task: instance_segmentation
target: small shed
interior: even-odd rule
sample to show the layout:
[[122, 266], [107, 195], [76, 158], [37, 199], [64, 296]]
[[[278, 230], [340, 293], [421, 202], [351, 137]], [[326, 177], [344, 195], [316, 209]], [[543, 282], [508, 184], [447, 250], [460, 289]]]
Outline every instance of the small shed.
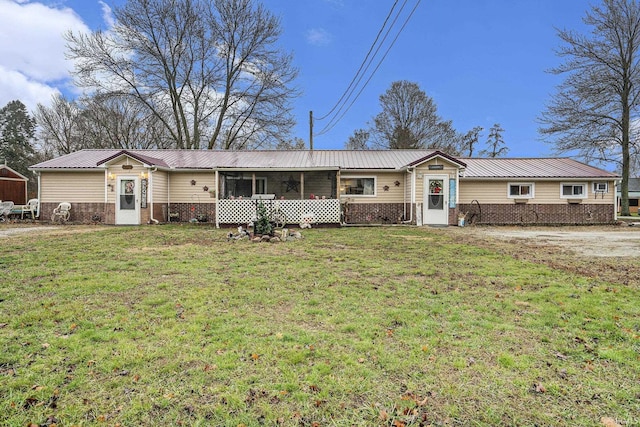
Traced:
[[27, 186], [28, 178], [17, 172], [5, 164], [0, 166], [0, 201], [12, 201], [17, 205], [23, 205], [27, 203]]
[[[640, 201], [640, 177], [636, 178], [629, 178], [628, 188], [629, 208], [630, 213], [635, 214], [640, 213], [639, 209]], [[621, 208], [621, 192], [619, 186], [617, 190], [618, 206], [618, 212]]]

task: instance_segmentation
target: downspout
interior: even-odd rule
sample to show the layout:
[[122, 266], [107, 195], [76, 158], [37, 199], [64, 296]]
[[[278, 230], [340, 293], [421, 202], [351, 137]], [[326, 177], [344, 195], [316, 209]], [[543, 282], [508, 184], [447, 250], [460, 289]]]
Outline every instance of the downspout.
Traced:
[[41, 175], [40, 170], [36, 172], [38, 186], [37, 195], [38, 199], [37, 210], [38, 215], [37, 216], [39, 219], [41, 212], [40, 208], [41, 204]]
[[[413, 205], [415, 186], [415, 175], [412, 169], [408, 168], [407, 171], [411, 178], [410, 189], [410, 214], [409, 219], [402, 222], [404, 224], [411, 224], [413, 221]], [[405, 209], [405, 215], [406, 213], [406, 190], [404, 191]], [[405, 178], [405, 183], [406, 185], [407, 178]]]
[[171, 191], [170, 190], [171, 174], [167, 173], [167, 195], [166, 193], [167, 199], [167, 222], [171, 223], [171, 212], [170, 207], [171, 203], [170, 198]]
[[150, 222], [152, 222], [157, 225], [159, 222], [158, 220], [154, 218], [153, 203], [153, 181], [152, 179], [153, 173], [157, 171], [157, 168], [150, 168], [148, 174], [149, 177], [148, 180], [147, 195], [148, 193], [150, 208]]
[[618, 180], [614, 180], [614, 207], [613, 205], [614, 213], [614, 221], [618, 221], [618, 208], [620, 205], [620, 201], [618, 195], [618, 186], [620, 185], [620, 181]]
[[104, 188], [104, 198], [105, 208], [106, 210], [106, 205], [108, 202], [108, 194], [110, 186], [109, 179], [109, 175], [108, 168], [106, 168], [105, 171], [105, 182], [106, 184]]

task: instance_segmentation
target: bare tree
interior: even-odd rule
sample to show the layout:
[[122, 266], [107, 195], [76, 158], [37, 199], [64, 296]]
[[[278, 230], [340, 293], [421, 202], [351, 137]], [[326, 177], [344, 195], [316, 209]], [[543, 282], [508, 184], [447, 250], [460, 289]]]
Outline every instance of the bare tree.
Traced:
[[233, 148], [238, 149], [251, 148], [274, 143], [290, 132], [294, 122], [291, 116], [289, 102], [298, 92], [290, 86], [297, 75], [290, 55], [280, 52], [275, 45], [281, 33], [279, 20], [254, 0], [130, 0], [122, 7], [113, 9], [117, 24], [108, 32], [98, 32], [88, 35], [67, 33], [69, 57], [76, 61], [75, 75], [78, 85], [101, 94], [118, 95], [145, 106], [167, 130], [178, 148]]
[[166, 129], [145, 107], [130, 100], [126, 100], [119, 97], [98, 95], [71, 101], [60, 95], [54, 95], [50, 108], [39, 103], [36, 110], [35, 117], [39, 130], [40, 149], [43, 158], [49, 158], [87, 148], [121, 148], [126, 149], [171, 148], [175, 146]]
[[280, 150], [284, 151], [289, 150], [302, 150], [306, 148], [305, 142], [302, 138], [294, 137], [293, 139], [287, 140], [283, 140], [277, 143], [275, 147], [276, 150]]
[[407, 81], [395, 81], [385, 93], [380, 96], [380, 104], [383, 110], [374, 118], [373, 137], [378, 146], [391, 149], [401, 149], [424, 148], [429, 143], [435, 127], [440, 120], [437, 114], [437, 108], [432, 99], [415, 83]]
[[509, 149], [505, 144], [502, 134], [505, 130], [499, 124], [495, 124], [489, 129], [489, 134], [486, 141], [487, 149], [480, 151], [480, 155], [489, 157], [494, 158], [506, 155]]
[[96, 148], [147, 149], [158, 148], [175, 148], [175, 143], [157, 117], [149, 112], [144, 105], [121, 97], [113, 96], [94, 96], [83, 100], [82, 122], [87, 139], [91, 141], [89, 145]]
[[363, 129], [356, 129], [351, 136], [349, 136], [348, 140], [345, 144], [345, 149], [350, 150], [365, 150], [369, 148], [368, 144], [370, 137], [370, 131]]
[[638, 119], [638, 107], [640, 103], [640, 4], [635, 0], [603, 0], [602, 6], [593, 6], [582, 21], [593, 29], [588, 36], [565, 30], [557, 31], [563, 45], [558, 51], [558, 55], [565, 59], [565, 63], [550, 71], [555, 74], [563, 74], [567, 77], [561, 84], [540, 119], [542, 125], [540, 132], [560, 152], [575, 152], [587, 161], [612, 162], [618, 164], [622, 172], [621, 195], [621, 215], [629, 215], [628, 184], [631, 163], [632, 141], [638, 141], [638, 132], [631, 127], [632, 122]]
[[392, 83], [390, 88], [380, 96], [380, 104], [383, 111], [374, 117], [372, 133], [374, 145], [381, 148], [396, 149], [405, 149], [428, 148], [439, 149], [448, 151], [456, 147], [459, 136], [453, 127], [451, 122], [443, 121], [437, 113], [437, 108], [434, 101], [415, 83], [407, 81], [397, 81]]
[[477, 126], [472, 129], [462, 136], [461, 141], [460, 151], [461, 155], [465, 155], [468, 157], [473, 157], [474, 148], [479, 142], [480, 134], [483, 130], [483, 127]]
[[45, 158], [50, 158], [60, 155], [68, 154], [83, 148], [90, 148], [87, 143], [82, 122], [82, 109], [76, 101], [72, 101], [59, 94], [55, 94], [52, 99], [50, 108], [42, 104], [38, 104], [35, 113], [35, 119], [39, 129], [38, 138], [40, 146], [39, 149]]

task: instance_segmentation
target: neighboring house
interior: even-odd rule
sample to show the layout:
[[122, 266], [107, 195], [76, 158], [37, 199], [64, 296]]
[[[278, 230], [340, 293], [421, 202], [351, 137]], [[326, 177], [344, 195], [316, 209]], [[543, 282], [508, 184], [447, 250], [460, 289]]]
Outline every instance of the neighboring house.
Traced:
[[0, 201], [12, 201], [16, 205], [24, 205], [27, 201], [27, 186], [28, 178], [17, 172], [6, 165], [0, 165]]
[[[640, 178], [630, 178], [628, 187], [629, 207], [630, 213], [639, 214], [640, 187]], [[620, 205], [621, 193], [619, 185], [617, 189], [618, 205], [618, 212], [620, 212]]]
[[61, 201], [73, 203], [71, 221], [84, 222], [99, 221], [109, 224], [136, 224], [175, 221], [206, 221], [221, 225], [247, 224], [254, 217], [258, 202], [284, 213], [288, 223], [298, 224], [305, 215], [317, 223], [334, 224], [395, 223], [445, 225], [457, 225], [460, 215], [475, 223], [500, 224], [607, 224], [616, 220], [615, 184], [619, 176], [570, 159], [459, 159], [435, 150], [373, 150], [357, 151], [335, 150], [257, 151], [155, 150], [115, 150], [84, 150], [34, 165], [30, 168], [37, 172], [42, 213], [51, 212]]

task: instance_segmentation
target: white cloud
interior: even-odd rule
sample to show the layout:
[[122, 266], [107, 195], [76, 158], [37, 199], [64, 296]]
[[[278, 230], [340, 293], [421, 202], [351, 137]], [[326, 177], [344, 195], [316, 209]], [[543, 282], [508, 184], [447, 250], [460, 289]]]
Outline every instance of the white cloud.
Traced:
[[8, 70], [0, 65], [0, 108], [4, 106], [9, 102], [13, 100], [20, 100], [30, 110], [34, 110], [38, 103], [48, 104], [54, 94], [60, 92], [56, 88], [40, 82], [32, 80], [20, 72], [13, 70]]
[[19, 0], [0, 0], [0, 53], [0, 108], [13, 99], [20, 99], [30, 110], [39, 102], [47, 104], [50, 100], [52, 94], [58, 91], [57, 87], [68, 81], [72, 65], [65, 57], [66, 43], [62, 35], [69, 30], [76, 32], [88, 32], [89, 29], [78, 15], [68, 7], [50, 7], [38, 2]]
[[315, 28], [307, 31], [306, 35], [306, 39], [309, 44], [316, 46], [325, 46], [331, 43], [332, 39], [331, 34], [322, 28]]
[[103, 18], [103, 19], [109, 28], [113, 28], [115, 24], [115, 19], [113, 15], [113, 12], [110, 6], [104, 2], [100, 0], [99, 2], [102, 8]]

